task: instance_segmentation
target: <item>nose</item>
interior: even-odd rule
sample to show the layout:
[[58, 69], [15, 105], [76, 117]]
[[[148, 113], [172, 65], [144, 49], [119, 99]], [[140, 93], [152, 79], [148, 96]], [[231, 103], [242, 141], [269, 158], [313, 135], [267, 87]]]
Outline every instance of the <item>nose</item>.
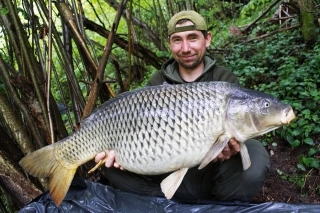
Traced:
[[186, 40], [185, 39], [182, 43], [181, 50], [184, 52], [189, 52], [190, 50], [190, 43]]

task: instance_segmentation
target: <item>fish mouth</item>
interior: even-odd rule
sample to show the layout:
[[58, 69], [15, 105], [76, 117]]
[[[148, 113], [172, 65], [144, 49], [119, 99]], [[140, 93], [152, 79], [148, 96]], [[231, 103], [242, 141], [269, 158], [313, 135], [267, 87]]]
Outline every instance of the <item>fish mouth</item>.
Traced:
[[290, 107], [289, 111], [285, 114], [287, 115], [281, 119], [281, 123], [284, 124], [289, 124], [295, 117], [294, 113], [292, 108]]

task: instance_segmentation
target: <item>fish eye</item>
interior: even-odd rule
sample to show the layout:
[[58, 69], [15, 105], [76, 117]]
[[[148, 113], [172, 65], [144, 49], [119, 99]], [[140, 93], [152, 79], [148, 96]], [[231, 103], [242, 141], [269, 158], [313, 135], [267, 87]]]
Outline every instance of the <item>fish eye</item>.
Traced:
[[263, 103], [263, 107], [267, 108], [270, 107], [270, 102], [268, 100], [264, 100]]

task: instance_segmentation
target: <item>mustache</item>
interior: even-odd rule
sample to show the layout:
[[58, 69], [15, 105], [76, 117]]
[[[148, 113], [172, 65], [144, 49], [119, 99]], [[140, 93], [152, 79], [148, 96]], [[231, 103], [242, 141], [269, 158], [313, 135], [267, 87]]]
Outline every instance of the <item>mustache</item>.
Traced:
[[190, 54], [178, 54], [179, 57], [187, 57], [196, 56], [196, 54], [192, 54], [188, 53]]

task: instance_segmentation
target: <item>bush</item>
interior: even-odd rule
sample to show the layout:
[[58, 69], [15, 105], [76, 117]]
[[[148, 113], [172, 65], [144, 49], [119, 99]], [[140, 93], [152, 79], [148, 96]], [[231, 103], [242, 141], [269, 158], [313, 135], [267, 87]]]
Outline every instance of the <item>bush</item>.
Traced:
[[320, 85], [320, 37], [311, 50], [306, 49], [298, 30], [293, 31], [289, 31], [277, 34], [267, 40], [256, 41], [249, 44], [238, 44], [231, 47], [232, 50], [230, 54], [225, 56], [224, 62], [239, 78], [241, 84], [245, 87], [272, 94], [284, 102], [290, 104], [293, 108], [297, 117], [290, 125], [275, 131], [293, 147], [305, 144], [310, 145], [310, 151], [304, 156], [299, 157], [299, 163], [297, 167], [302, 170], [309, 168], [319, 168], [319, 159], [314, 157], [320, 150], [316, 143], [315, 136], [320, 133], [319, 119], [320, 115], [320, 92], [318, 89]]

